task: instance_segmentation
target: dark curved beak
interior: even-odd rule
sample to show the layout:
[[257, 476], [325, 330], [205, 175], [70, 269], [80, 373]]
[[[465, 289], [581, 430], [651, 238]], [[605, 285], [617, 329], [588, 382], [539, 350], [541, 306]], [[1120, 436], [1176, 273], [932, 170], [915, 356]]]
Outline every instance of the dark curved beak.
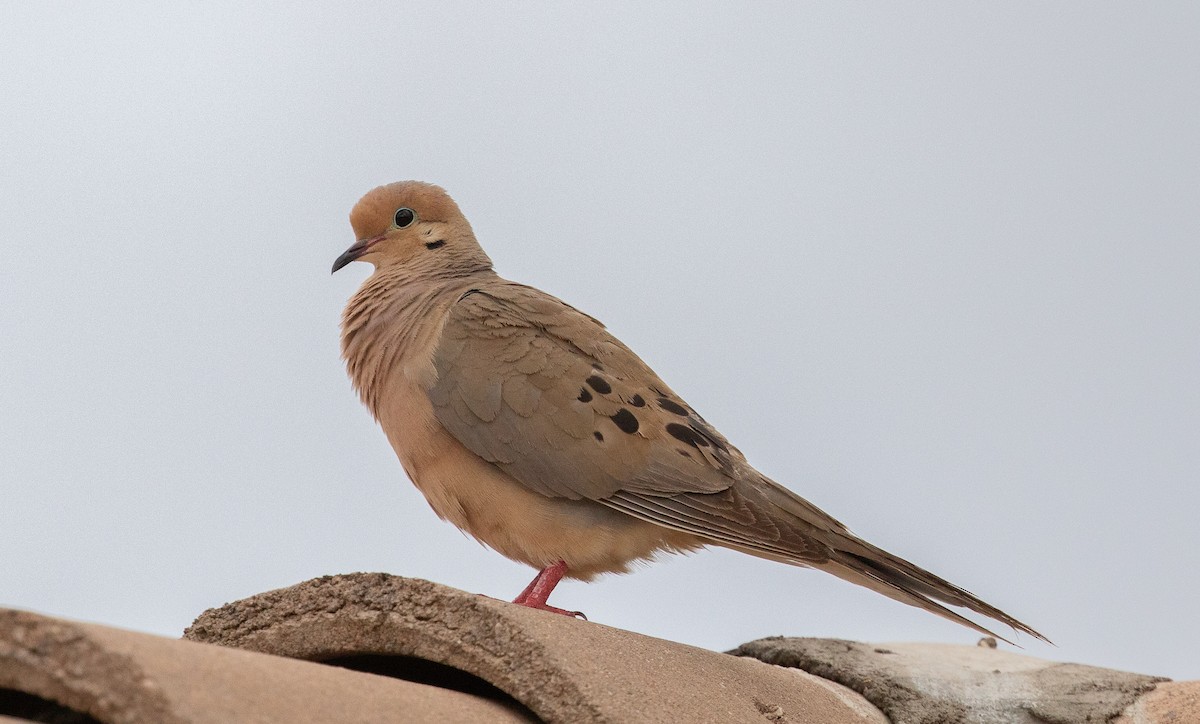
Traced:
[[336, 272], [342, 268], [366, 254], [372, 245], [382, 240], [385, 236], [382, 235], [357, 241], [352, 245], [334, 261], [331, 272], [331, 274]]

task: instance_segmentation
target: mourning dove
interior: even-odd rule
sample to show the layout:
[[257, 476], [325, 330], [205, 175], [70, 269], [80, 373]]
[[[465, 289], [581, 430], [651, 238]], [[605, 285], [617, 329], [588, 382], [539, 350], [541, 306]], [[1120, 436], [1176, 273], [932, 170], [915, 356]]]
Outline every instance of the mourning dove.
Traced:
[[410, 180], [375, 188], [355, 205], [349, 219], [358, 240], [334, 262], [333, 272], [358, 259], [376, 267], [347, 305], [342, 318], [341, 349], [356, 391], [382, 427], [408, 475], [438, 515], [507, 557], [541, 570], [515, 603], [566, 614], [545, 601], [563, 576], [588, 580], [601, 573], [626, 572], [631, 564], [663, 552], [687, 552], [713, 544], [797, 566], [813, 567], [990, 635], [995, 634], [942, 604], [964, 607], [1045, 641], [1034, 629], [956, 586], [855, 536], [840, 522], [753, 468], [743, 455], [597, 320], [545, 292], [499, 277], [456, 203], [440, 187]]

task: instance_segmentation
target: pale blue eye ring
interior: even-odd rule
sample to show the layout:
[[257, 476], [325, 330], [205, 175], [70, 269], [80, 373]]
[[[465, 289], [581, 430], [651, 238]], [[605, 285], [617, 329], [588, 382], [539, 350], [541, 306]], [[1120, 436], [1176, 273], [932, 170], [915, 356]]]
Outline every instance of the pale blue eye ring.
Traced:
[[397, 228], [406, 228], [416, 221], [416, 213], [411, 209], [406, 207], [402, 207], [395, 212], [394, 219], [394, 223]]

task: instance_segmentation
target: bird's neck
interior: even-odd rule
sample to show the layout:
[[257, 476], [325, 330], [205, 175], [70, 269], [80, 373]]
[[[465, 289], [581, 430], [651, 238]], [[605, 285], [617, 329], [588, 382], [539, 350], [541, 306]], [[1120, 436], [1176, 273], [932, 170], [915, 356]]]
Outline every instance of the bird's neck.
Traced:
[[425, 389], [434, 382], [433, 356], [446, 315], [453, 304], [470, 288], [498, 277], [489, 267], [464, 274], [433, 276], [396, 268], [381, 268], [371, 275], [352, 298], [343, 312], [341, 341], [342, 351], [352, 383], [366, 406], [377, 416], [388, 387], [392, 385], [417, 385]]

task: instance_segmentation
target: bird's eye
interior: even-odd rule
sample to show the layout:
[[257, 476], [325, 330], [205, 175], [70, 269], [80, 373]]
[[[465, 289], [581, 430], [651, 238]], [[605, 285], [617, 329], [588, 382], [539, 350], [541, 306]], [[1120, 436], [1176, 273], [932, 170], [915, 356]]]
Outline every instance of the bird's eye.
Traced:
[[416, 220], [416, 213], [411, 209], [406, 207], [402, 207], [395, 212], [394, 223], [397, 228], [405, 228], [411, 225]]

